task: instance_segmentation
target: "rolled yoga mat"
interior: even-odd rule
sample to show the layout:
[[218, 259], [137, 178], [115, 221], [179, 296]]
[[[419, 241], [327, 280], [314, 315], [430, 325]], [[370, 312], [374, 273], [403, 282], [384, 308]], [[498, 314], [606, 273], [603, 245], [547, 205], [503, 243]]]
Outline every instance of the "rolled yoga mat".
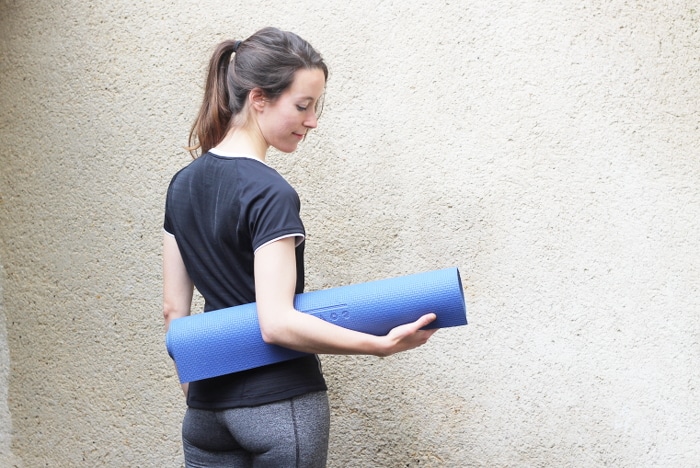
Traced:
[[[294, 308], [346, 328], [379, 336], [385, 335], [396, 326], [414, 321], [426, 313], [434, 312], [438, 318], [425, 328], [453, 327], [467, 324], [466, 307], [459, 272], [457, 267], [316, 291], [295, 295]], [[214, 377], [300, 357], [305, 353], [265, 343], [261, 336], [255, 302], [180, 318], [171, 322], [166, 338], [167, 351], [175, 362], [181, 383]]]

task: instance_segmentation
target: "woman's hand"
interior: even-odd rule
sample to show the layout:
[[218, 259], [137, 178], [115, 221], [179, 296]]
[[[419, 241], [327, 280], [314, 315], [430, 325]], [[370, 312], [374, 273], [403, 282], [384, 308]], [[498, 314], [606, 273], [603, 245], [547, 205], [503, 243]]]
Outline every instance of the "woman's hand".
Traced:
[[421, 346], [426, 343], [431, 336], [437, 331], [437, 329], [423, 330], [421, 329], [435, 320], [436, 316], [433, 312], [422, 316], [414, 322], [398, 326], [393, 329], [384, 337], [385, 343], [385, 351], [377, 354], [384, 357], [400, 352], [406, 351]]

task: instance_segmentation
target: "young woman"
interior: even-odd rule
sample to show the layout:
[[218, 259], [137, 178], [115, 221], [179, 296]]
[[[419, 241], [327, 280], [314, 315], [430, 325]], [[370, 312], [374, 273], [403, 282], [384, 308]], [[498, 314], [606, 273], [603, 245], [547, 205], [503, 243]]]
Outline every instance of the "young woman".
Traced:
[[300, 216], [300, 200], [294, 189], [264, 161], [269, 147], [291, 153], [318, 122], [318, 112], [329, 72], [320, 54], [296, 34], [267, 27], [243, 41], [225, 41], [217, 47], [210, 62], [203, 103], [189, 137], [194, 160], [172, 178], [166, 197], [163, 256], [164, 290], [164, 314], [166, 330], [171, 320], [190, 314], [194, 286], [205, 299], [205, 312], [256, 301], [262, 335], [266, 342], [312, 354], [302, 358], [183, 385], [188, 405], [182, 429], [186, 466], [325, 467], [329, 422], [329, 408], [318, 353], [389, 355], [423, 345], [434, 332], [420, 329], [436, 318], [430, 313], [413, 323], [397, 327], [385, 336], [375, 336], [347, 330], [293, 309], [293, 295], [303, 292], [305, 231]]

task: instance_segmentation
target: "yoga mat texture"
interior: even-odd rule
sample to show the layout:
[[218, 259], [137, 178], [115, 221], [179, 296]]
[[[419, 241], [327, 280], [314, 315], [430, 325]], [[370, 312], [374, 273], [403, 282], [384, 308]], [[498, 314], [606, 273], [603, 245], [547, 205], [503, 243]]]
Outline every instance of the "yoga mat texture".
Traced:
[[[414, 321], [426, 313], [435, 312], [438, 318], [426, 328], [444, 328], [467, 324], [466, 307], [458, 268], [449, 268], [429, 272], [315, 291], [296, 295], [294, 303], [296, 309], [346, 328], [379, 336], [385, 335], [396, 326]], [[166, 338], [166, 349], [175, 362], [180, 381], [184, 383], [218, 376], [292, 359], [306, 354], [266, 343], [261, 338], [255, 302], [238, 306], [180, 318], [171, 322]]]

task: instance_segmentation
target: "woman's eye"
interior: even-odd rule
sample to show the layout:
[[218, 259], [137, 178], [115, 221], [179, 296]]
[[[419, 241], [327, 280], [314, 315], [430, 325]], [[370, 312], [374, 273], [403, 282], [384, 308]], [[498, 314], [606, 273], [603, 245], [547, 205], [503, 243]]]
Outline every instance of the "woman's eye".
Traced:
[[297, 105], [297, 109], [301, 112], [305, 112], [307, 109], [307, 107], [305, 107]]

